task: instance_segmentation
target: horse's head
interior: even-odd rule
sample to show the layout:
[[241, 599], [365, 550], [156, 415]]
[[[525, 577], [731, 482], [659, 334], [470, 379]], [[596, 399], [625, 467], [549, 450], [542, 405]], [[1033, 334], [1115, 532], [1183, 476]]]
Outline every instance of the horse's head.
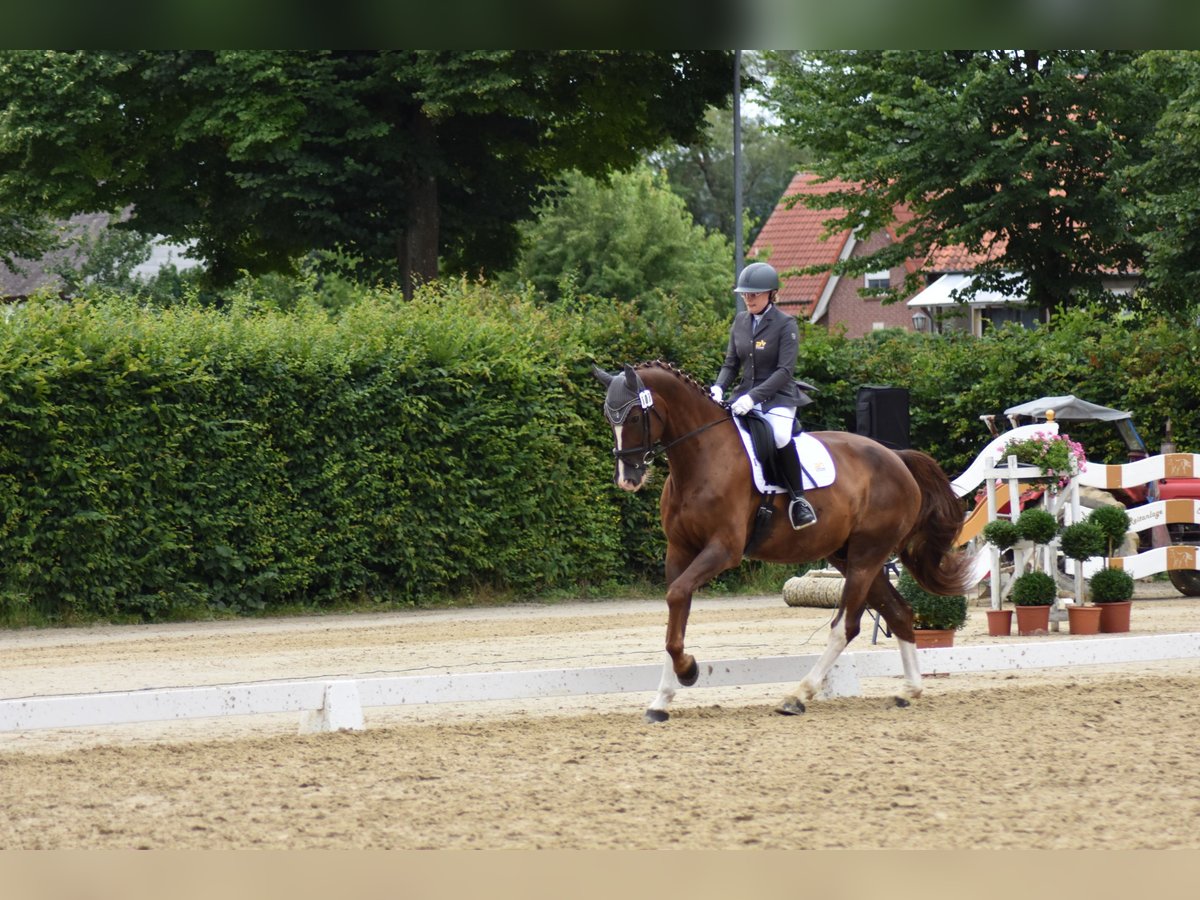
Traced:
[[607, 387], [604, 409], [605, 416], [614, 431], [615, 444], [613, 452], [616, 462], [615, 483], [625, 491], [637, 491], [645, 484], [654, 453], [655, 436], [653, 430], [654, 397], [631, 366], [625, 365], [622, 373], [612, 374], [593, 366], [593, 375]]

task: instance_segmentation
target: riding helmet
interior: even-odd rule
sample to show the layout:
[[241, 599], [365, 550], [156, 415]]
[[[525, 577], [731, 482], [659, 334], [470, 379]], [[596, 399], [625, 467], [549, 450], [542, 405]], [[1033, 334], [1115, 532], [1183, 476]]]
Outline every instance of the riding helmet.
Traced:
[[756, 293], [779, 290], [779, 279], [775, 269], [767, 263], [757, 262], [750, 264], [743, 268], [738, 278], [735, 293]]

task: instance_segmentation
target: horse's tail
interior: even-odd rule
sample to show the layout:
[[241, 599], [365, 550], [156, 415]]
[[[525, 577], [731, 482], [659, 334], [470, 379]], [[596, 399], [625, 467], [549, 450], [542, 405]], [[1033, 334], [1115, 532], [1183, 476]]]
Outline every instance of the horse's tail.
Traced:
[[969, 587], [972, 564], [971, 557], [956, 547], [956, 540], [962, 525], [963, 511], [947, 477], [937, 462], [928, 454], [914, 450], [900, 450], [899, 454], [920, 488], [922, 502], [917, 522], [901, 544], [899, 556], [902, 562], [921, 586], [932, 593], [943, 595], [965, 594]]

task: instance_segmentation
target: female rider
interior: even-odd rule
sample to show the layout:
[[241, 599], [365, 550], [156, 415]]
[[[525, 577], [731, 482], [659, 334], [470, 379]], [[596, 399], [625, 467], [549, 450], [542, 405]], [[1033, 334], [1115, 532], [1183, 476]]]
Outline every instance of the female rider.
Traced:
[[742, 295], [747, 310], [736, 315], [732, 326], [724, 363], [710, 392], [714, 400], [721, 402], [727, 389], [740, 370], [741, 374], [730, 409], [735, 415], [744, 416], [753, 408], [762, 411], [772, 426], [779, 464], [791, 498], [788, 511], [792, 528], [798, 530], [816, 523], [817, 517], [811, 505], [803, 495], [800, 464], [793, 437], [796, 410], [803, 398], [793, 374], [797, 358], [799, 337], [795, 319], [777, 308], [774, 301], [779, 287], [779, 278], [774, 268], [767, 263], [751, 263], [740, 272], [735, 292]]

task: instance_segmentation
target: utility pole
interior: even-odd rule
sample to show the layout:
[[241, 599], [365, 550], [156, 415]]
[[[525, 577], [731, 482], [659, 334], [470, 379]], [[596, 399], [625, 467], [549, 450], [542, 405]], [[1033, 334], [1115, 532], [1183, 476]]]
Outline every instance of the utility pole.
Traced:
[[[741, 155], [742, 151], [741, 130], [741, 78], [741, 50], [735, 50], [734, 58], [733, 105], [733, 116], [734, 214], [735, 284], [744, 266], [742, 194], [742, 174]], [[745, 307], [741, 294], [735, 294], [737, 312], [744, 311]]]

